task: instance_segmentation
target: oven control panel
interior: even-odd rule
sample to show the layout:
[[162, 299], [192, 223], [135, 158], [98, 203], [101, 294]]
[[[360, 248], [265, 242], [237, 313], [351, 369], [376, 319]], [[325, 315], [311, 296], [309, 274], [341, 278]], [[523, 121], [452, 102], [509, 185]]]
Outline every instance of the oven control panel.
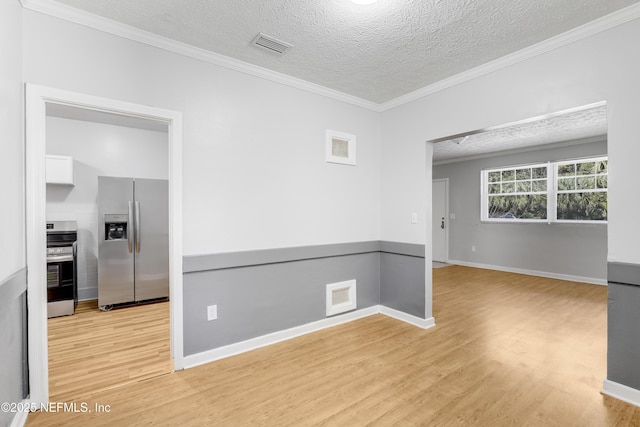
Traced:
[[47, 248], [47, 255], [56, 255], [73, 254], [73, 247], [71, 246], [66, 246], [62, 247], [55, 247]]

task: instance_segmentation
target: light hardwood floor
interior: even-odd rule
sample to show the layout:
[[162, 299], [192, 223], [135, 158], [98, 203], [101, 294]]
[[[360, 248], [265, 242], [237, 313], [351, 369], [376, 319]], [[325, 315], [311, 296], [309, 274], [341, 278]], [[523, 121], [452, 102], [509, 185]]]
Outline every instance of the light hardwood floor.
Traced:
[[80, 302], [74, 315], [48, 319], [49, 381], [50, 401], [73, 401], [89, 394], [164, 374], [171, 373], [169, 323], [169, 303], [167, 302], [117, 309], [107, 312], [100, 311], [95, 300]]
[[335, 426], [384, 425], [447, 425], [517, 426], [526, 425], [588, 426], [617, 426], [640, 425], [640, 409], [599, 393], [606, 374], [606, 287], [455, 266], [434, 270], [434, 311], [437, 327], [425, 331], [380, 314], [188, 370], [77, 398], [92, 405], [110, 405], [110, 413], [34, 413], [29, 416], [28, 425], [226, 425], [326, 425]]

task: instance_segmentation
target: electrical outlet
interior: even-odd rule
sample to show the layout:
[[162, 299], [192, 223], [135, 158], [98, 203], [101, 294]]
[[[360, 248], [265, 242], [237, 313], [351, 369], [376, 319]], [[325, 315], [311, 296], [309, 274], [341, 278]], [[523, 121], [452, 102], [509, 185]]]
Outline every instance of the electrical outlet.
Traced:
[[217, 309], [217, 305], [212, 305], [207, 307], [207, 320], [210, 321], [215, 320], [218, 318]]

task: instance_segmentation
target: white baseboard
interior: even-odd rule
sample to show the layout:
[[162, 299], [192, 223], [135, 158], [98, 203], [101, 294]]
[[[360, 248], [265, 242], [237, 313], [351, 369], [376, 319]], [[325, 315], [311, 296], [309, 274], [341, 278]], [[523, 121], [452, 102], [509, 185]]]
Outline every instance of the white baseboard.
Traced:
[[194, 367], [236, 355], [287, 340], [366, 317], [376, 314], [382, 314], [424, 329], [435, 326], [435, 318], [424, 319], [393, 309], [379, 305], [374, 306], [331, 317], [281, 331], [276, 332], [192, 355], [186, 356], [183, 359], [185, 369]]
[[603, 394], [610, 396], [628, 403], [636, 406], [640, 407], [640, 390], [635, 389], [613, 381], [605, 379], [603, 383]]
[[380, 313], [398, 320], [405, 322], [423, 329], [428, 329], [435, 326], [435, 319], [432, 317], [425, 319], [420, 318], [416, 316], [411, 315], [401, 311], [397, 310], [384, 306], [380, 306]]
[[221, 347], [192, 355], [184, 356], [184, 367], [189, 368], [232, 356], [266, 346], [331, 327], [376, 314], [380, 313], [379, 305], [370, 307], [331, 317], [303, 325], [280, 331]]
[[607, 280], [594, 278], [570, 275], [541, 271], [515, 268], [470, 262], [449, 259], [448, 263], [464, 266], [508, 272], [556, 279], [568, 281], [592, 284], [607, 286]]
[[[9, 425], [11, 427], [23, 427], [26, 423], [28, 416], [29, 412], [27, 411], [19, 411], [21, 412], [17, 412]], [[29, 405], [29, 401], [28, 399], [24, 399], [21, 403], [21, 407], [28, 407]]]

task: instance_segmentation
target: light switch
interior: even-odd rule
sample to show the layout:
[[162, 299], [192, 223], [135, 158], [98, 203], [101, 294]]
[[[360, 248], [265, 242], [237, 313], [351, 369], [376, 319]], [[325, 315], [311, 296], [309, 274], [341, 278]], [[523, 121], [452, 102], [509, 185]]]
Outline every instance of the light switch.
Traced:
[[411, 215], [411, 223], [413, 224], [417, 224], [418, 222], [418, 214], [417, 212], [413, 212]]
[[456, 215], [454, 214], [456, 213], [450, 213], [449, 217], [451, 220], [455, 220]]

